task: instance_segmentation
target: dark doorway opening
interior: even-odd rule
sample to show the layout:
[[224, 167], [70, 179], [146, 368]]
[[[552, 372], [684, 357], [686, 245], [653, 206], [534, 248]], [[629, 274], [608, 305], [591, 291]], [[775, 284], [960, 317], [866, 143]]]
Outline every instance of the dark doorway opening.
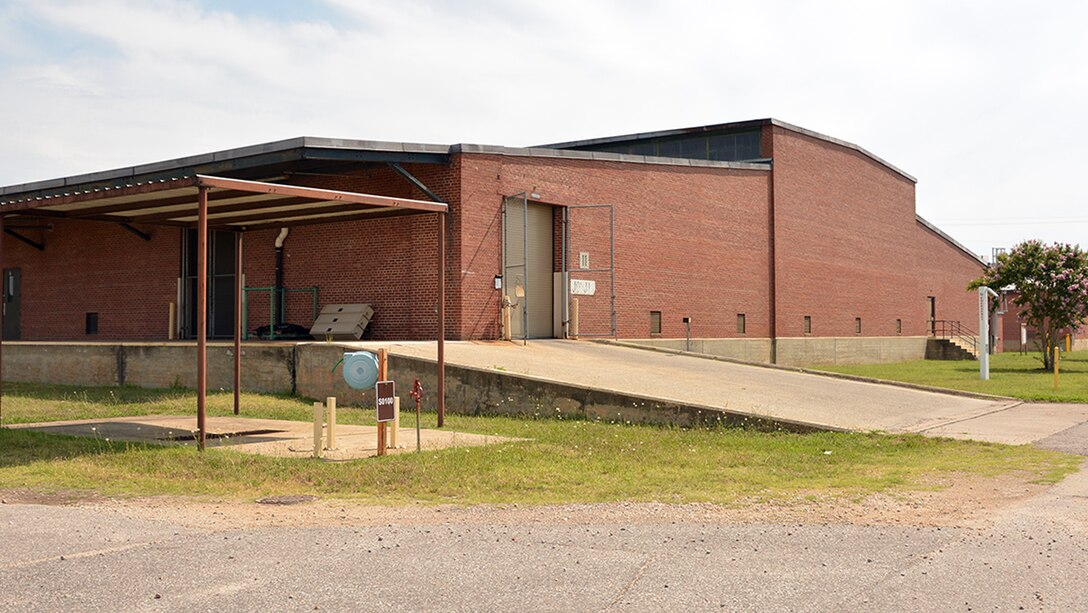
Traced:
[[3, 340], [20, 340], [21, 336], [21, 269], [17, 268], [3, 270], [2, 306], [3, 310]]
[[[208, 338], [232, 338], [234, 333], [235, 273], [235, 236], [233, 232], [208, 231], [208, 321]], [[182, 272], [183, 286], [181, 314], [182, 318], [181, 338], [195, 338], [196, 323], [197, 283], [195, 271], [197, 267], [197, 232], [186, 228], [182, 245]]]

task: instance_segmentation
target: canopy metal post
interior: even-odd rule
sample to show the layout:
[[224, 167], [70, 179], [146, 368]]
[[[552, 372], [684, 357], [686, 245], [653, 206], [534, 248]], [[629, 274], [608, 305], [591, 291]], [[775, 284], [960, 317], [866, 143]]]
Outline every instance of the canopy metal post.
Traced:
[[2, 239], [4, 232], [3, 216], [0, 214], [0, 283], [4, 287], [0, 287], [0, 427], [3, 427], [2, 399], [3, 395], [2, 384], [3, 380], [2, 373], [2, 352], [4, 321], [4, 317], [6, 309], [6, 287], [7, 281], [6, 277], [3, 273], [4, 268], [3, 253], [3, 243]]
[[445, 360], [444, 351], [445, 329], [445, 300], [446, 266], [445, 240], [446, 226], [446, 213], [438, 213], [438, 327], [437, 350], [437, 427], [443, 427], [445, 414]]
[[206, 379], [207, 353], [207, 272], [208, 188], [201, 186], [198, 191], [197, 256], [197, 320], [196, 324], [197, 346], [197, 405], [198, 447], [202, 452], [205, 448], [206, 434], [206, 405], [207, 383]]
[[240, 415], [241, 361], [242, 311], [243, 277], [243, 233], [238, 231], [235, 235], [235, 281], [234, 354], [234, 376], [233, 381], [234, 403], [234, 415]]

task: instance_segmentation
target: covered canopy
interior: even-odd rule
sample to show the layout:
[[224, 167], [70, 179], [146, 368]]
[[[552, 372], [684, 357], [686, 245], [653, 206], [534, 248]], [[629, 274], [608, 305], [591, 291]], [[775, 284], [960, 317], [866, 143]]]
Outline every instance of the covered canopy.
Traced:
[[435, 201], [424, 201], [285, 184], [199, 175], [0, 201], [0, 229], [6, 217], [14, 216], [115, 222], [131, 228], [131, 224], [150, 224], [197, 229], [197, 403], [199, 443], [203, 449], [205, 438], [207, 327], [207, 230], [235, 231], [237, 248], [236, 273], [234, 378], [235, 412], [239, 413], [242, 268], [242, 235], [246, 231], [437, 212], [438, 374], [437, 400], [440, 427], [444, 416], [445, 256], [445, 216], [449, 207], [427, 190]]

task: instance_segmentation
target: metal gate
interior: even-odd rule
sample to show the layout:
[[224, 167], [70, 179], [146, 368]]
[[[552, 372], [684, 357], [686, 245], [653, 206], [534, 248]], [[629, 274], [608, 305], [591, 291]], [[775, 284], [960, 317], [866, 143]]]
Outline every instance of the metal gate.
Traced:
[[[579, 297], [580, 306], [584, 300], [585, 308], [580, 307], [578, 337], [617, 337], [617, 323], [615, 277], [615, 230], [614, 207], [609, 204], [567, 206], [562, 210], [562, 254], [561, 259], [562, 311], [561, 320], [564, 337], [572, 337], [571, 323], [571, 306], [572, 294]], [[603, 254], [601, 239], [606, 227], [608, 238], [607, 266], [596, 265]], [[606, 306], [596, 290], [597, 281], [608, 283], [608, 300]], [[583, 215], [577, 227], [575, 217]], [[577, 274], [580, 278], [572, 278], [571, 274]]]

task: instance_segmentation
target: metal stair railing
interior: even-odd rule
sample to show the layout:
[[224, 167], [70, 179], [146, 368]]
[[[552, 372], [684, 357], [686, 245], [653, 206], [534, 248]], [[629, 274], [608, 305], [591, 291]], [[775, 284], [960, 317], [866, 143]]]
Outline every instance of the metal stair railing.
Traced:
[[936, 338], [943, 339], [947, 339], [967, 349], [972, 353], [978, 355], [978, 333], [965, 326], [959, 320], [931, 320], [931, 335]]

